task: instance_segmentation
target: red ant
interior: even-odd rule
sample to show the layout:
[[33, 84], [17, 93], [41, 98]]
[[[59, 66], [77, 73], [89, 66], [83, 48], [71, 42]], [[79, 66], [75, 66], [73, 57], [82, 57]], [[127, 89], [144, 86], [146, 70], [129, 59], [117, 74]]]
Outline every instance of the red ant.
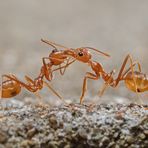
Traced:
[[[103, 94], [108, 85], [109, 85], [112, 87], [117, 87], [120, 81], [124, 80], [125, 82], [125, 84], [128, 89], [137, 93], [148, 91], [148, 77], [147, 75], [142, 73], [140, 64], [138, 62], [134, 62], [133, 64], [133, 61], [130, 55], [127, 55], [122, 65], [118, 75], [116, 79], [113, 78], [114, 73], [115, 73], [113, 69], [110, 73], [105, 72], [102, 65], [99, 63], [91, 59], [91, 55], [88, 49], [91, 49], [96, 50], [96, 49], [89, 47], [83, 47], [75, 49], [76, 53], [75, 51], [71, 56], [81, 62], [86, 63], [91, 66], [91, 68], [94, 72], [95, 73], [87, 72], [84, 78], [83, 83], [82, 94], [80, 98], [80, 104], [82, 104], [84, 99], [85, 91], [86, 93], [87, 79], [89, 79], [98, 80], [100, 77], [101, 76], [105, 82], [105, 84], [100, 92], [100, 96]], [[130, 66], [123, 74], [123, 72], [128, 61], [129, 59], [131, 64]], [[138, 65], [139, 71], [134, 71], [134, 68], [132, 68], [136, 65]], [[64, 49], [64, 46], [55, 43], [51, 43], [54, 44], [56, 46], [63, 47]], [[108, 56], [109, 56], [108, 54], [101, 52], [103, 55]]]
[[[148, 78], [145, 73], [144, 75], [141, 71], [141, 67], [139, 63], [138, 62], [134, 62], [134, 64], [130, 55], [127, 55], [122, 65], [118, 75], [116, 79], [113, 78], [114, 71], [113, 69], [110, 73], [106, 73], [101, 65], [97, 62], [93, 61], [89, 61], [90, 64], [91, 62], [91, 67], [95, 74], [88, 72], [87, 72], [85, 77], [84, 78], [83, 85], [82, 94], [80, 98], [80, 103], [82, 104], [86, 90], [86, 85], [87, 79], [91, 79], [96, 80], [100, 78], [101, 75], [102, 77], [105, 82], [105, 84], [101, 90], [99, 94], [99, 96], [102, 96], [104, 92], [108, 85], [115, 88], [119, 83], [120, 81], [124, 80], [125, 82], [125, 84], [128, 89], [137, 93], [148, 91]], [[124, 70], [128, 60], [130, 60], [131, 64], [131, 65], [124, 73]], [[138, 65], [139, 71], [134, 71], [133, 67], [137, 64]]]
[[[44, 78], [49, 81], [51, 81], [53, 77], [53, 73], [52, 68], [54, 66], [58, 66], [59, 64], [59, 68], [53, 71], [60, 70], [61, 75], [63, 75], [65, 71], [67, 66], [73, 63], [75, 60], [70, 61], [70, 59], [65, 53], [69, 52], [68, 51], [68, 49], [64, 51], [59, 51], [54, 45], [50, 44], [54, 49], [52, 51], [49, 55], [48, 57], [43, 57], [42, 59], [43, 65], [41, 68], [41, 70], [39, 76], [33, 80], [27, 76], [25, 76], [27, 83], [25, 83], [19, 80], [18, 78], [11, 74], [12, 75], [2, 75], [1, 93], [1, 97], [4, 98], [8, 98], [13, 97], [20, 93], [22, 87], [26, 88], [27, 90], [34, 93], [39, 97], [40, 97], [37, 93], [37, 91], [42, 89], [43, 87], [43, 85], [45, 85], [57, 96], [61, 99], [63, 98], [47, 83], [47, 82], [43, 80]], [[66, 60], [66, 64], [65, 65], [61, 67], [61, 64], [65, 62]], [[41, 41], [47, 43], [46, 40], [41, 39]], [[46, 63], [46, 60], [48, 60], [48, 63]], [[4, 78], [6, 78], [5, 82], [4, 79]], [[63, 71], [61, 70], [64, 69]]]
[[[4, 98], [8, 98], [13, 97], [20, 93], [22, 87], [26, 88], [29, 91], [34, 93], [39, 97], [40, 97], [37, 93], [37, 91], [42, 89], [43, 87], [43, 85], [45, 85], [50, 89], [54, 92], [53, 93], [61, 99], [63, 98], [47, 83], [47, 82], [43, 80], [44, 78], [49, 81], [51, 81], [53, 76], [53, 72], [59, 70], [62, 76], [64, 74], [67, 67], [71, 64], [77, 60], [81, 60], [84, 55], [85, 57], [86, 58], [82, 61], [86, 63], [87, 63], [88, 59], [92, 58], [91, 57], [91, 55], [89, 51], [87, 50], [90, 49], [96, 51], [106, 56], [110, 56], [109, 55], [98, 50], [94, 48], [88, 47], [83, 47], [74, 49], [70, 48], [45, 40], [41, 39], [41, 41], [49, 45], [54, 48], [48, 57], [44, 57], [42, 58], [43, 66], [41, 67], [41, 71], [38, 77], [33, 80], [27, 76], [25, 76], [27, 83], [25, 83], [21, 81], [13, 75], [2, 75], [1, 93], [1, 97]], [[55, 47], [57, 46], [61, 48], [64, 48], [64, 50], [59, 50]], [[59, 68], [53, 69], [51, 68], [54, 66], [59, 66]], [[66, 61], [66, 63], [63, 67], [61, 64], [65, 63]], [[73, 57], [72, 61], [69, 60]], [[48, 60], [48, 63], [46, 63], [46, 60]], [[6, 79], [4, 82], [3, 79], [6, 78]], [[62, 70], [63, 68], [63, 72]]]
[[[101, 90], [99, 94], [99, 96], [102, 96], [104, 92], [108, 85], [115, 88], [119, 83], [120, 81], [124, 80], [125, 82], [125, 84], [128, 89], [137, 93], [148, 91], [148, 78], [145, 73], [144, 75], [141, 71], [141, 67], [139, 63], [138, 62], [134, 62], [134, 64], [130, 55], [127, 55], [122, 65], [118, 75], [116, 79], [112, 78], [115, 72], [113, 69], [110, 73], [106, 73], [100, 63], [93, 61], [87, 61], [92, 64], [90, 64], [92, 69], [95, 73], [95, 74], [88, 72], [86, 74], [84, 78], [83, 85], [82, 94], [80, 98], [80, 103], [82, 104], [86, 90], [86, 85], [87, 79], [91, 79], [96, 80], [100, 78], [101, 75], [102, 77], [105, 82], [105, 84]], [[131, 65], [124, 73], [124, 70], [128, 60], [130, 60]], [[137, 64], [138, 65], [139, 71], [134, 71], [133, 67]]]

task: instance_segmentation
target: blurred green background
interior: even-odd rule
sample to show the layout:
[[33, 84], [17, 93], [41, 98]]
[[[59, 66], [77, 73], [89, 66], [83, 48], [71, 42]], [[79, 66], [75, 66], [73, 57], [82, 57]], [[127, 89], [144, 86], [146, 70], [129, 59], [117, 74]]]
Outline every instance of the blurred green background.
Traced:
[[[123, 60], [127, 54], [131, 54], [134, 60], [137, 60], [141, 63], [143, 72], [148, 73], [147, 63], [148, 47], [148, 0], [121, 0], [112, 0], [108, 1], [100, 0], [53, 0], [27, 0], [23, 1], [17, 0], [8, 0], [6, 1], [0, 0], [0, 75], [5, 74], [13, 73], [19, 78], [24, 81], [24, 75], [28, 75], [34, 79], [39, 73], [42, 62], [42, 57], [47, 57], [52, 50], [45, 44], [41, 43], [40, 39], [42, 38], [57, 42], [66, 46], [76, 48], [82, 46], [92, 46], [110, 54], [112, 58], [106, 58], [92, 53], [93, 55], [93, 59], [101, 63], [106, 71], [109, 72], [113, 69], [119, 70]], [[59, 73], [56, 73], [53, 81], [49, 83], [66, 99], [70, 99], [73, 103], [74, 99], [78, 102], [81, 91], [84, 74], [88, 71], [91, 71], [87, 64], [77, 62], [68, 68], [64, 76], [60, 76]], [[125, 102], [137, 100], [137, 95], [126, 89], [124, 83], [120, 83], [116, 89], [109, 88], [105, 93], [100, 102], [103, 101], [118, 102], [120, 103]], [[104, 82], [101, 79], [97, 81], [90, 80], [88, 83], [88, 90], [86, 96], [86, 100], [90, 99], [99, 100], [96, 96], [97, 92]], [[52, 102], [53, 100], [58, 101], [58, 99], [50, 92], [45, 88], [40, 94]], [[29, 97], [33, 95], [27, 91], [24, 91], [16, 98]], [[147, 98], [147, 94], [144, 93], [140, 96], [145, 102]]]

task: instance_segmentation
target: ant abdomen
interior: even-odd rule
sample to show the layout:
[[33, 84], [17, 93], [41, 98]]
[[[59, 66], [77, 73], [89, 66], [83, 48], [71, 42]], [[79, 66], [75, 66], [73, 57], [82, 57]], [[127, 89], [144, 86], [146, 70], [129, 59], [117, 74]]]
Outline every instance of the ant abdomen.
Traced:
[[124, 78], [126, 86], [126, 87], [132, 91], [139, 93], [143, 92], [148, 91], [148, 79], [147, 75], [144, 74], [140, 72], [134, 71], [132, 74], [132, 70], [131, 72], [127, 73], [126, 77]]
[[4, 81], [1, 87], [2, 87], [1, 90], [2, 88], [1, 93], [1, 98], [10, 98], [15, 96], [19, 94], [21, 90], [21, 87], [19, 83], [15, 81], [11, 80], [8, 80]]

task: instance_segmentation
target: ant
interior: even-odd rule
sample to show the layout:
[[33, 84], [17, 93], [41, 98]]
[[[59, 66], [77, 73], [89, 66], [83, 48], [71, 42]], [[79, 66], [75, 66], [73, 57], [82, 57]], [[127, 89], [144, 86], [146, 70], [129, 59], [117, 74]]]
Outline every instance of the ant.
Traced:
[[[133, 63], [133, 61], [130, 55], [128, 54], [125, 58], [118, 75], [116, 79], [112, 78], [115, 73], [115, 71], [113, 70], [109, 73], [105, 72], [102, 65], [101, 64], [97, 62], [92, 60], [90, 52], [87, 50], [90, 49], [96, 50], [96, 49], [89, 47], [82, 47], [80, 48], [75, 49], [76, 51], [71, 56], [81, 62], [86, 63], [90, 66], [94, 73], [88, 72], [86, 74], [83, 81], [82, 93], [80, 99], [80, 104], [82, 104], [84, 100], [85, 93], [87, 88], [87, 79], [89, 79], [98, 80], [101, 76], [105, 83], [105, 84], [100, 92], [100, 94], [98, 95], [102, 96], [104, 92], [108, 85], [109, 85], [112, 87], [117, 87], [120, 81], [125, 81], [125, 84], [128, 89], [137, 93], [148, 91], [148, 79], [147, 75], [142, 73], [141, 71], [141, 67], [138, 61]], [[125, 67], [129, 59], [131, 66], [124, 72]], [[137, 65], [138, 65], [139, 71], [134, 71], [134, 67]], [[64, 49], [64, 46], [54, 43], [52, 43], [56, 46], [63, 47]], [[102, 54], [109, 57], [110, 56], [106, 53], [100, 52]]]
[[[133, 64], [133, 61], [130, 55], [127, 55], [125, 58], [118, 75], [116, 79], [113, 78], [113, 76], [115, 73], [115, 71], [113, 69], [110, 73], [106, 73], [100, 63], [93, 61], [87, 61], [92, 64], [91, 65], [92, 70], [96, 73], [95, 74], [88, 72], [86, 74], [84, 78], [82, 92], [82, 94], [80, 98], [80, 102], [82, 105], [84, 98], [84, 96], [86, 91], [86, 87], [87, 79], [89, 79], [98, 80], [102, 75], [102, 77], [105, 82], [105, 84], [101, 90], [99, 94], [100, 98], [102, 96], [104, 92], [108, 85], [115, 88], [119, 83], [119, 82], [124, 80], [125, 82], [126, 87], [130, 90], [136, 92], [138, 95], [138, 93], [148, 91], [148, 79], [147, 75], [142, 73], [141, 71], [141, 67], [139, 63], [138, 62], [134, 62]], [[129, 59], [131, 64], [129, 68], [124, 72], [125, 67], [128, 61]], [[138, 65], [139, 71], [134, 71], [133, 67], [136, 65]]]
[[[43, 66], [41, 67], [41, 71], [38, 77], [33, 80], [30, 77], [26, 76], [25, 77], [27, 83], [25, 83], [19, 80], [16, 76], [12, 75], [2, 75], [1, 93], [1, 97], [4, 98], [8, 98], [13, 97], [20, 93], [22, 87], [26, 88], [29, 91], [34, 93], [40, 98], [39, 94], [36, 92], [44, 87], [42, 86], [45, 85], [50, 89], [51, 89], [53, 93], [61, 99], [63, 100], [61, 96], [45, 81], [43, 80], [44, 78], [49, 81], [51, 81], [53, 77], [53, 72], [59, 70], [61, 75], [64, 75], [66, 68], [77, 60], [81, 60], [81, 56], [82, 58], [84, 53], [85, 57], [85, 60], [84, 58], [83, 62], [87, 62], [87, 59], [91, 58], [91, 53], [87, 50], [90, 49], [100, 53], [106, 56], [110, 56], [109, 55], [98, 50], [94, 48], [88, 47], [83, 47], [74, 49], [70, 48], [51, 42], [47, 40], [41, 39], [41, 41], [49, 45], [54, 48], [48, 57], [44, 57], [42, 58]], [[64, 48], [64, 50], [59, 50], [55, 47], [57, 46], [61, 48]], [[51, 68], [54, 66], [59, 66], [58, 68], [54, 69]], [[62, 64], [66, 62], [66, 63], [63, 67]], [[46, 63], [46, 60], [48, 60], [48, 63]], [[4, 82], [3, 79], [6, 78], [6, 79]], [[72, 57], [72, 61], [71, 59]], [[63, 72], [62, 70], [63, 68]]]
[[[57, 97], [58, 97], [62, 100], [64, 99], [50, 86], [47, 82], [43, 80], [44, 78], [49, 81], [51, 81], [53, 77], [53, 73], [52, 68], [54, 66], [58, 66], [59, 64], [59, 68], [53, 71], [55, 71], [60, 70], [60, 74], [63, 75], [68, 65], [72, 64], [75, 60], [70, 61], [70, 58], [64, 53], [68, 52], [68, 48], [65, 52], [64, 50], [62, 51], [58, 50], [54, 45], [50, 44], [54, 49], [52, 51], [49, 55], [48, 57], [43, 57], [42, 59], [43, 65], [41, 68], [39, 76], [33, 80], [30, 77], [26, 76], [25, 77], [27, 83], [25, 83], [21, 81], [15, 76], [11, 74], [12, 75], [5, 75], [7, 74], [2, 75], [1, 94], [1, 98], [10, 98], [15, 96], [20, 93], [22, 87], [26, 88], [29, 91], [34, 93], [40, 98], [41, 98], [37, 91], [42, 89], [45, 84]], [[66, 60], [66, 64], [65, 65], [61, 67], [61, 65], [63, 62], [64, 64]], [[42, 39], [41, 40], [42, 42], [47, 43], [47, 41]], [[46, 63], [46, 60], [48, 60], [48, 63]], [[64, 69], [63, 71], [61, 70]], [[6, 79], [5, 81], [3, 80]]]
[[[102, 96], [104, 92], [108, 85], [115, 88], [119, 83], [119, 82], [124, 80], [125, 82], [125, 84], [128, 89], [137, 93], [148, 91], [148, 78], [145, 73], [144, 75], [141, 71], [141, 67], [139, 63], [138, 62], [134, 62], [134, 64], [130, 55], [127, 55], [125, 58], [118, 75], [116, 79], [113, 78], [113, 76], [115, 73], [115, 71], [113, 69], [110, 73], [106, 73], [100, 63], [93, 61], [89, 61], [90, 64], [91, 62], [91, 67], [95, 74], [88, 72], [86, 74], [84, 78], [83, 85], [82, 94], [80, 98], [80, 102], [82, 105], [84, 97], [86, 91], [86, 87], [87, 79], [89, 79], [98, 80], [102, 75], [102, 77], [105, 82], [105, 84], [101, 90], [99, 94], [100, 98]], [[131, 64], [129, 68], [124, 72], [125, 67], [128, 61], [129, 59]], [[138, 65], [139, 71], [134, 71], [133, 67], [136, 65]]]

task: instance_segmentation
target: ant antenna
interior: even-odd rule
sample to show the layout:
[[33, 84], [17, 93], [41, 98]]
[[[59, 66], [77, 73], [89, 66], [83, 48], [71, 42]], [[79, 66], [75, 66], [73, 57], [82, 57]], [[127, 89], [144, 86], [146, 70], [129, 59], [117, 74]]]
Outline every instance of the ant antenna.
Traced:
[[[68, 47], [65, 47], [65, 46], [58, 44], [54, 42], [48, 41], [48, 40], [41, 39], [41, 41], [55, 48], [57, 48], [55, 46], [61, 47], [60, 48], [67, 48], [67, 49], [70, 49]], [[54, 46], [54, 45], [56, 45]]]
[[56, 47], [55, 45], [54, 47], [54, 43], [51, 42], [43, 39], [41, 39], [41, 41], [51, 46], [55, 49], [58, 50]]
[[110, 57], [110, 55], [99, 50], [95, 48], [89, 47], [82, 47], [80, 48], [85, 48], [93, 50], [100, 53], [105, 56]]

